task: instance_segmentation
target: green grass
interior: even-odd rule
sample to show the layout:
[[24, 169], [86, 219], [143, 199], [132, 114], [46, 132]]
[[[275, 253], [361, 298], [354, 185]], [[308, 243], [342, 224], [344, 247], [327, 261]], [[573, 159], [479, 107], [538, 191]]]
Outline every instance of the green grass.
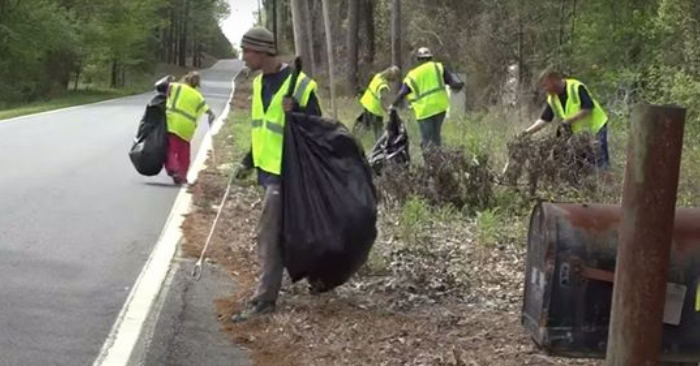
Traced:
[[66, 95], [58, 98], [44, 101], [39, 101], [10, 108], [2, 110], [0, 110], [0, 120], [32, 114], [81, 105], [88, 104], [138, 93], [146, 89], [140, 91], [136, 89], [112, 90], [107, 89], [105, 90], [85, 90], [70, 92]]
[[0, 109], [0, 123], [5, 119], [49, 111], [64, 108], [88, 104], [121, 97], [143, 93], [152, 90], [153, 82], [167, 74], [174, 75], [178, 77], [185, 74], [189, 69], [167, 64], [159, 64], [152, 73], [140, 73], [131, 75], [127, 82], [127, 86], [122, 88], [116, 89], [90, 85], [78, 84], [78, 90], [72, 90], [67, 92], [63, 95], [51, 99], [41, 100], [28, 103], [13, 105], [6, 108]]

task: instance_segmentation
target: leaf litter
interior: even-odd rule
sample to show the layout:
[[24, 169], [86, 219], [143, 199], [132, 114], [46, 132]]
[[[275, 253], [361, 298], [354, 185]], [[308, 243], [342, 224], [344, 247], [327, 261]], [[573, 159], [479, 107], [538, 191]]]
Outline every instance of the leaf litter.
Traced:
[[[458, 366], [497, 365], [602, 365], [601, 361], [563, 359], [547, 356], [537, 348], [520, 326], [525, 250], [520, 237], [505, 238], [500, 244], [487, 246], [475, 242], [474, 223], [468, 220], [445, 221], [431, 217], [410, 228], [401, 225], [401, 213], [397, 206], [386, 202], [380, 206], [379, 235], [367, 263], [350, 282], [327, 294], [310, 295], [304, 282], [292, 284], [286, 276], [276, 313], [241, 324], [232, 324], [228, 319], [254, 291], [258, 265], [256, 261], [255, 230], [260, 211], [261, 190], [252, 184], [237, 184], [232, 187], [208, 251], [208, 259], [225, 267], [236, 281], [237, 292], [215, 301], [222, 330], [229, 334], [233, 342], [249, 350], [256, 365], [264, 366], [329, 365], [435, 365]], [[183, 224], [185, 240], [182, 248], [185, 255], [198, 258], [216, 213], [216, 208], [226, 188], [228, 168], [208, 167], [201, 173], [197, 183], [189, 189], [193, 195], [193, 208]], [[231, 139], [223, 130], [216, 139], [217, 161], [233, 161]], [[239, 88], [233, 104], [244, 108], [247, 93]]]

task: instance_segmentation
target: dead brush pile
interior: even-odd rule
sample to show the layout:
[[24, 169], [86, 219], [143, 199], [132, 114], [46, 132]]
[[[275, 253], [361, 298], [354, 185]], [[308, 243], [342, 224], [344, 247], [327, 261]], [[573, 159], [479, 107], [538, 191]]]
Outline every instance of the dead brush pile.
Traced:
[[521, 177], [526, 181], [527, 192], [531, 197], [536, 195], [538, 191], [558, 195], [571, 190], [585, 192], [594, 190], [597, 184], [595, 173], [595, 141], [589, 134], [571, 135], [564, 133], [557, 133], [557, 135], [551, 135], [536, 139], [528, 137], [516, 138], [508, 143], [508, 162], [503, 174], [503, 183], [510, 186], [516, 187], [520, 185]]
[[397, 166], [388, 166], [385, 173], [377, 181], [377, 186], [381, 196], [385, 202], [405, 203], [412, 197], [419, 197], [425, 200], [430, 205], [438, 207], [448, 205], [458, 210], [465, 210], [469, 212], [474, 212], [487, 207], [493, 202], [495, 177], [489, 165], [489, 154], [471, 154], [460, 148], [448, 147], [442, 147], [438, 149], [429, 149], [424, 154], [425, 164], [407, 167]]

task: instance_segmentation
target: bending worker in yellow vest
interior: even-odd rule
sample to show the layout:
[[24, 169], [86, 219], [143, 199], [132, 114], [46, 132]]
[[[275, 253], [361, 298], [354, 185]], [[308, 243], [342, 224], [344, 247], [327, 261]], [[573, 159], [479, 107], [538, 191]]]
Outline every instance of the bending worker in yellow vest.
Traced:
[[595, 163], [601, 170], [607, 170], [609, 166], [609, 156], [607, 140], [607, 125], [608, 119], [606, 113], [584, 84], [574, 78], [565, 78], [559, 71], [547, 70], [540, 75], [540, 86], [547, 94], [547, 104], [540, 118], [523, 132], [523, 135], [530, 135], [540, 130], [556, 118], [568, 129], [574, 134], [589, 133], [596, 137], [595, 156]]
[[282, 281], [284, 270], [281, 251], [282, 219], [281, 175], [285, 118], [285, 111], [298, 110], [308, 114], [321, 116], [321, 112], [316, 95], [317, 83], [303, 73], [299, 74], [292, 100], [286, 97], [291, 79], [291, 68], [278, 60], [273, 34], [263, 27], [254, 27], [244, 34], [241, 43], [244, 62], [251, 71], [262, 71], [253, 81], [251, 136], [251, 149], [234, 173], [237, 179], [244, 179], [254, 168], [257, 172], [258, 183], [265, 189], [262, 212], [258, 227], [257, 243], [261, 272], [255, 294], [242, 311], [233, 315], [232, 322], [242, 322], [252, 317], [274, 311]]
[[392, 108], [397, 107], [406, 96], [411, 95], [410, 102], [417, 120], [421, 137], [421, 147], [425, 150], [429, 145], [441, 146], [441, 130], [449, 104], [449, 97], [445, 85], [449, 85], [452, 90], [461, 90], [464, 84], [447, 71], [442, 63], [433, 61], [433, 54], [427, 47], [420, 47], [417, 52], [418, 65], [408, 73], [396, 99], [392, 104]]
[[395, 82], [400, 76], [400, 69], [396, 66], [391, 66], [382, 72], [375, 74], [361, 98], [360, 103], [364, 109], [362, 114], [357, 118], [356, 123], [361, 123], [365, 126], [373, 129], [375, 136], [375, 141], [381, 137], [383, 129], [383, 121], [390, 106], [388, 99], [389, 89], [389, 82]]
[[168, 133], [168, 152], [165, 167], [166, 171], [172, 178], [176, 185], [187, 184], [187, 174], [190, 164], [190, 142], [193, 137], [197, 127], [199, 118], [206, 112], [209, 116], [208, 120], [210, 127], [215, 119], [215, 115], [207, 104], [203, 96], [198, 89], [200, 85], [200, 75], [196, 72], [191, 72], [185, 76], [181, 82], [169, 84], [166, 106], [166, 121]]

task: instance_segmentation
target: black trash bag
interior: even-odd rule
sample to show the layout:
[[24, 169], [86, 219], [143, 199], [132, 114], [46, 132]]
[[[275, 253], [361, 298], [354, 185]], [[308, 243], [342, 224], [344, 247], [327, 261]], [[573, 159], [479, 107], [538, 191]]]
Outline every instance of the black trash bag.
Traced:
[[129, 152], [129, 158], [136, 169], [141, 175], [148, 176], [154, 176], [160, 173], [167, 158], [167, 136], [166, 113], [166, 95], [159, 93], [150, 101], [140, 122], [134, 142]]
[[363, 150], [343, 124], [335, 120], [296, 113], [287, 113], [282, 170], [283, 220], [283, 236], [282, 241], [284, 264], [293, 282], [305, 279], [321, 292], [330, 290], [346, 282], [366, 261], [377, 234], [377, 196], [370, 168]]
[[405, 125], [398, 115], [397, 110], [391, 110], [390, 117], [386, 130], [382, 136], [375, 144], [370, 155], [369, 164], [376, 175], [381, 175], [382, 169], [388, 165], [399, 166], [405, 166], [410, 163], [409, 144], [409, 140]]

